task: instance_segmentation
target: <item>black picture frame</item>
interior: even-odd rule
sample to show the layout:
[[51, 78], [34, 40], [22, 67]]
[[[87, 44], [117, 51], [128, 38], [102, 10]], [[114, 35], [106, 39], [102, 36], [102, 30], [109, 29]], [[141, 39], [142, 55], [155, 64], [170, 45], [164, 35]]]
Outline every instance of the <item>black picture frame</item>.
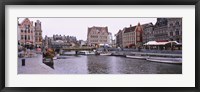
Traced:
[[[21, 92], [34, 91], [41, 92], [45, 91], [49, 92], [82, 92], [80, 91], [91, 92], [95, 91], [98, 92], [108, 92], [112, 91], [119, 92], [135, 92], [133, 91], [140, 92], [168, 92], [200, 92], [199, 88], [200, 86], [199, 82], [200, 68], [198, 56], [199, 50], [198, 48], [199, 44], [198, 39], [200, 39], [199, 33], [200, 29], [200, 0], [3, 0], [1, 1], [0, 2], [0, 16], [1, 14], [0, 21], [0, 26], [1, 30], [0, 33], [0, 53], [1, 51], [0, 60], [0, 86], [0, 90], [3, 92]], [[195, 59], [195, 87], [152, 87], [154, 88], [146, 87], [131, 87], [127, 88], [125, 87], [121, 87], [107, 88], [109, 87], [104, 88], [100, 87], [96, 88], [76, 88], [64, 87], [66, 88], [60, 87], [18, 87], [5, 87], [5, 59], [5, 31], [5, 6], [7, 5], [195, 5], [195, 36], [196, 42], [195, 40], [196, 46], [196, 50], [195, 54], [196, 58]]]

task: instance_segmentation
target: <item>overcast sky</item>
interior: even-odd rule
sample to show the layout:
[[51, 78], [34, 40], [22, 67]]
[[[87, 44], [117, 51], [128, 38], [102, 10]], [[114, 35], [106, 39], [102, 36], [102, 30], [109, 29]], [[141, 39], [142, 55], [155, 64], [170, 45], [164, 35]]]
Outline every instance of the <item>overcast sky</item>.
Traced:
[[[54, 34], [74, 36], [79, 40], [86, 40], [87, 38], [87, 31], [88, 27], [96, 26], [100, 27], [104, 27], [106, 26], [108, 27], [108, 31], [112, 33], [113, 38], [115, 38], [114, 35], [120, 30], [118, 29], [122, 29], [125, 27], [129, 27], [130, 25], [134, 26], [138, 24], [139, 21], [141, 23], [139, 24], [144, 24], [152, 22], [154, 25], [156, 21], [156, 18], [30, 18], [29, 17], [30, 21], [36, 22], [36, 20], [40, 20], [42, 23], [42, 28], [43, 34], [42, 32], [43, 37], [43, 39], [46, 34], [48, 37], [52, 37], [53, 35]], [[19, 18], [19, 23], [20, 23], [26, 18]]]

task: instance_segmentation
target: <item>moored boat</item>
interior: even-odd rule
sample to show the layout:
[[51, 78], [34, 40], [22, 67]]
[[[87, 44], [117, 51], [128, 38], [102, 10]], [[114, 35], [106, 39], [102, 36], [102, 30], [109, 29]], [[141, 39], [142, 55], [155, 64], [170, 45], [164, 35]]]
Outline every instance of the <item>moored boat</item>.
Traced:
[[100, 55], [105, 56], [109, 56], [113, 53], [100, 53]]
[[144, 59], [144, 60], [149, 57], [147, 56], [136, 56], [130, 55], [126, 55], [127, 58], [140, 59]]
[[182, 64], [182, 58], [173, 58], [159, 57], [149, 57], [151, 58], [147, 58], [146, 60], [154, 62], [167, 63], [181, 64]]
[[76, 54], [81, 55], [95, 55], [95, 52], [91, 51], [80, 51]]

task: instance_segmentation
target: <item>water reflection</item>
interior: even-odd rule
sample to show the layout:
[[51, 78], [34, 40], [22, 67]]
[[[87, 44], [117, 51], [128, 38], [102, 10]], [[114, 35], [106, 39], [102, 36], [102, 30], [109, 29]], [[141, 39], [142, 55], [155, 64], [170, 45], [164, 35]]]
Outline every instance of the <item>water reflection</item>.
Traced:
[[182, 72], [182, 65], [178, 65], [161, 63], [150, 62], [145, 60], [132, 59], [128, 58], [111, 56], [71, 56], [66, 59], [61, 59], [55, 60], [54, 65], [54, 67], [57, 73], [72, 74], [181, 74]]

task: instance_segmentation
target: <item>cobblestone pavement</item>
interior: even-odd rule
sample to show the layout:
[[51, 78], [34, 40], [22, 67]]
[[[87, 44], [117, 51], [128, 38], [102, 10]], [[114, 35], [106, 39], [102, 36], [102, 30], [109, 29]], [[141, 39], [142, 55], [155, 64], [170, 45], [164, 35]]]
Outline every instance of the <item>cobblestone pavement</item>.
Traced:
[[18, 74], [40, 74], [53, 73], [56, 71], [51, 68], [47, 66], [43, 63], [42, 62], [42, 55], [38, 54], [37, 55], [37, 56], [30, 58], [25, 58], [25, 66], [22, 66], [22, 58], [18, 58]]

